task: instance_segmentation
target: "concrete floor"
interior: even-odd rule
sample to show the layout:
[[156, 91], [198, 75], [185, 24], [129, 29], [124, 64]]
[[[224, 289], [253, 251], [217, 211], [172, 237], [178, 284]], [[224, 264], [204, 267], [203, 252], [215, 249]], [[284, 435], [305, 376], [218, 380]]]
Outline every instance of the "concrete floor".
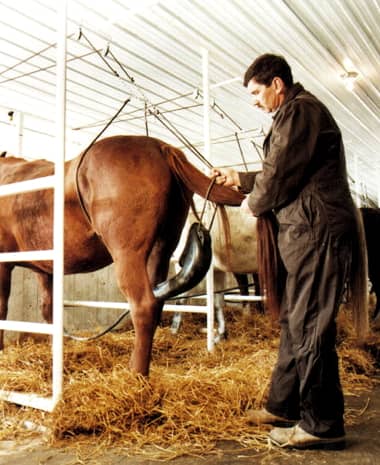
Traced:
[[[353, 426], [347, 426], [347, 444], [345, 449], [341, 451], [320, 451], [316, 450], [298, 451], [288, 451], [276, 448], [268, 448], [259, 452], [243, 448], [238, 444], [231, 442], [224, 442], [219, 444], [214, 454], [201, 457], [182, 457], [166, 462], [172, 465], [297, 465], [305, 464], [310, 465], [380, 465], [380, 375], [378, 381], [372, 392], [363, 394], [359, 397], [346, 397], [346, 409], [352, 408], [358, 411], [364, 410]], [[0, 442], [0, 465], [156, 465], [160, 462], [150, 460], [143, 456], [128, 457], [125, 452], [109, 449], [98, 452], [96, 444], [79, 455], [73, 449], [52, 449], [42, 444], [39, 439], [25, 444], [15, 443], [8, 441]]]

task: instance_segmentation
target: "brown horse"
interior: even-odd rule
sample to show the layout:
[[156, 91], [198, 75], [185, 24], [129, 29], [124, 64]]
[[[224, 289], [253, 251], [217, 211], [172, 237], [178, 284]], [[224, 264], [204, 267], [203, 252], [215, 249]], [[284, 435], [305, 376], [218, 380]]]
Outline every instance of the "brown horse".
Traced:
[[[64, 272], [68, 274], [94, 271], [114, 262], [118, 284], [131, 306], [131, 315], [135, 333], [135, 342], [130, 365], [132, 370], [148, 376], [153, 337], [163, 306], [164, 298], [156, 298], [152, 289], [166, 279], [171, 256], [178, 242], [194, 192], [205, 197], [211, 180], [189, 163], [181, 151], [157, 139], [143, 136], [116, 136], [101, 140], [77, 158], [65, 163], [65, 185]], [[51, 249], [53, 226], [53, 195], [51, 189], [2, 197], [0, 213], [0, 252], [4, 252]], [[0, 263], [0, 319], [6, 319], [12, 268], [17, 265], [27, 267], [36, 272], [41, 289], [41, 301], [43, 318], [48, 322], [52, 322], [52, 263], [48, 261], [34, 261], [27, 263]], [[54, 165], [46, 160], [30, 161], [13, 157], [0, 158], [0, 185], [50, 175], [54, 172]], [[219, 204], [239, 205], [243, 197], [239, 192], [216, 184], [210, 191], [209, 199]], [[3, 348], [3, 335], [1, 330], [0, 344]]]

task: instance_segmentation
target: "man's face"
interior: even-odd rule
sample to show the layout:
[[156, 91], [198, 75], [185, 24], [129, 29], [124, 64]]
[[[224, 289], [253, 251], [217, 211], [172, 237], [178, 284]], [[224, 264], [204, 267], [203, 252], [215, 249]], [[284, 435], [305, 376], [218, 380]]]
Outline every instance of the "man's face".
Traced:
[[268, 113], [272, 113], [278, 109], [282, 103], [284, 99], [284, 88], [283, 83], [281, 79], [275, 77], [272, 81], [271, 86], [266, 86], [262, 84], [257, 83], [254, 78], [249, 81], [247, 87], [249, 94], [253, 96], [253, 105], [259, 108]]

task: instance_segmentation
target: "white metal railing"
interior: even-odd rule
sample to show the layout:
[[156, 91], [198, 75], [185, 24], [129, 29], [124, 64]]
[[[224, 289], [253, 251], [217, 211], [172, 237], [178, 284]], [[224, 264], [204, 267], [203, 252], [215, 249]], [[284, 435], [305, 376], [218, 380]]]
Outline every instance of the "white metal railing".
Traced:
[[[52, 397], [46, 397], [33, 393], [24, 393], [16, 391], [9, 391], [0, 389], [0, 399], [22, 405], [49, 411], [53, 410], [60, 396], [61, 390], [59, 391], [53, 389], [53, 393]], [[46, 189], [51, 189], [54, 185], [55, 176], [36, 178], [32, 180], [10, 184], [0, 186], [0, 197]], [[0, 320], [0, 329], [4, 330], [45, 334], [54, 335], [54, 324], [28, 322], [11, 320]], [[36, 260], [41, 261], [50, 260], [55, 261], [55, 250], [38, 250], [36, 251], [12, 252], [0, 253], [0, 262], [6, 262], [31, 261]], [[53, 359], [53, 378], [57, 376], [55, 372]]]
[[55, 179], [55, 175], [45, 177], [23, 181], [18, 182], [10, 184], [6, 184], [1, 186], [0, 197], [2, 197], [20, 193], [31, 192], [43, 189], [54, 188]]
[[34, 333], [49, 334], [53, 334], [53, 325], [48, 323], [40, 323], [20, 321], [10, 320], [0, 320], [0, 328], [6, 330], [10, 330], [22, 332]]
[[[202, 64], [202, 79], [203, 101], [203, 123], [204, 127], [203, 131], [204, 135], [204, 155], [207, 160], [211, 161], [211, 140], [210, 117], [210, 93], [209, 70], [209, 51], [203, 47], [201, 48]], [[207, 299], [206, 305], [207, 309], [207, 349], [211, 352], [214, 348], [214, 344], [215, 340], [214, 335], [214, 287], [213, 260], [211, 260], [210, 268], [206, 277]]]
[[[96, 301], [74, 300], [64, 300], [64, 306], [71, 307], [80, 307], [97, 308], [114, 309], [127, 310], [131, 308], [128, 302], [116, 302]], [[164, 311], [180, 312], [199, 313], [207, 313], [207, 308], [203, 305], [187, 305], [169, 304], [165, 304], [163, 308]], [[178, 300], [182, 298], [186, 298], [186, 296], [179, 296]], [[206, 298], [207, 296], [203, 297]]]
[[[39, 250], [37, 251], [11, 252], [0, 253], [0, 261], [3, 262], [26, 261], [49, 260], [54, 260], [54, 250]], [[1, 192], [1, 186], [0, 189]]]
[[63, 362], [63, 262], [64, 200], [64, 177], [66, 98], [66, 39], [67, 17], [67, 0], [63, 0], [57, 3], [57, 36], [56, 99], [56, 140], [57, 146], [55, 168], [55, 175], [47, 177], [0, 186], [0, 197], [4, 196], [50, 188], [54, 188], [54, 213], [53, 250], [6, 253], [0, 254], [0, 261], [52, 260], [54, 277], [53, 286], [53, 324], [10, 321], [0, 320], [0, 329], [41, 333], [52, 335], [52, 359], [52, 397], [46, 397], [33, 393], [28, 393], [0, 390], [0, 399], [31, 407], [48, 411], [52, 411], [61, 398], [62, 392]]

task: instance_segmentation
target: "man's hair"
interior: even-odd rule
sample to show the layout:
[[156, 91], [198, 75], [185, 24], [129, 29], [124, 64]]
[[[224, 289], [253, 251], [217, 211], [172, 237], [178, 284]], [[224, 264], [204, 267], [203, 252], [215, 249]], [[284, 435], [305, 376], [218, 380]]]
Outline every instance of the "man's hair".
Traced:
[[282, 56], [271, 54], [263, 54], [255, 59], [255, 60], [248, 68], [245, 73], [243, 83], [246, 88], [253, 77], [258, 84], [262, 84], [266, 86], [270, 86], [274, 77], [280, 77], [283, 81], [286, 87], [291, 87], [293, 84], [292, 72], [290, 66]]

